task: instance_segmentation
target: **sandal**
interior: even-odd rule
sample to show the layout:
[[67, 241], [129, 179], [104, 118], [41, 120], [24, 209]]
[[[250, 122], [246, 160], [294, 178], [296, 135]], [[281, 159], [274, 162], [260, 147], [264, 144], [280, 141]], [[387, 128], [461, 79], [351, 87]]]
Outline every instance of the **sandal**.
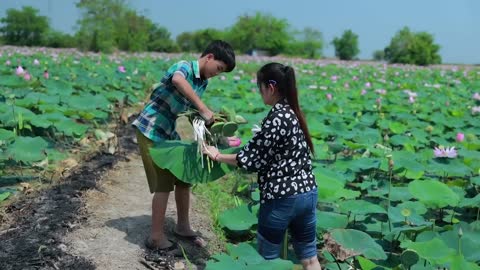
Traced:
[[207, 246], [207, 242], [203, 239], [201, 234], [197, 232], [196, 231], [194, 235], [182, 235], [178, 233], [175, 231], [173, 231], [174, 236], [179, 239], [191, 242], [196, 246], [202, 248], [206, 247]]
[[164, 248], [159, 248], [159, 247], [155, 245], [154, 241], [149, 237], [145, 239], [145, 246], [149, 251], [158, 252], [163, 254], [170, 255], [177, 257], [181, 257], [184, 255], [183, 254], [179, 248], [177, 243], [169, 240], [172, 244], [171, 246]]

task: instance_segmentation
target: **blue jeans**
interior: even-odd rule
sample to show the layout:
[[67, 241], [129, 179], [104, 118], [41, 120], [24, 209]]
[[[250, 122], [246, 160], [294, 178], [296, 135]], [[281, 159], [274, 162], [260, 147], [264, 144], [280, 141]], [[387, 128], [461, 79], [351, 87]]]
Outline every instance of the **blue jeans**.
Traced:
[[293, 240], [293, 245], [297, 258], [300, 260], [311, 258], [317, 256], [316, 239], [316, 217], [317, 189], [308, 192], [295, 195], [285, 198], [268, 200], [260, 206], [258, 222], [257, 239], [258, 251], [265, 259], [269, 260], [279, 258], [285, 233], [288, 228]]

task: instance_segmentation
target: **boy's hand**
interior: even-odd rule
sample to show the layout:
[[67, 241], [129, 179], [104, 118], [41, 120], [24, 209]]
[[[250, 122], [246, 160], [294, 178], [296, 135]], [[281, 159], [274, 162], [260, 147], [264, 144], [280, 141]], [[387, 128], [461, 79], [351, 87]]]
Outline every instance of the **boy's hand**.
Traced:
[[214, 114], [209, 108], [205, 107], [205, 109], [199, 111], [200, 115], [205, 121], [205, 125], [208, 126], [212, 124], [213, 124], [214, 120]]

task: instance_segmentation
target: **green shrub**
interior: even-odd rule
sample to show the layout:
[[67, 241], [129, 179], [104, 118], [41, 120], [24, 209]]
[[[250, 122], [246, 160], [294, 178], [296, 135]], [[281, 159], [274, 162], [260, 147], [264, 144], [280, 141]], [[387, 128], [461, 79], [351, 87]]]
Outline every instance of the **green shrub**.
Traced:
[[358, 54], [360, 52], [358, 46], [358, 35], [353, 32], [350, 30], [346, 30], [340, 38], [336, 37], [334, 39], [332, 42], [335, 48], [335, 55], [342, 60], [351, 60], [355, 58]]

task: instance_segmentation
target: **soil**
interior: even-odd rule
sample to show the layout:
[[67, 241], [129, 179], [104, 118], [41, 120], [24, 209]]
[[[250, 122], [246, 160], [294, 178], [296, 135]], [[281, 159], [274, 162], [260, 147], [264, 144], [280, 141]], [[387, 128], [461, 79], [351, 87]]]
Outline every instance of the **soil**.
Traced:
[[[150, 231], [151, 207], [151, 200], [142, 163], [135, 144], [133, 128], [126, 126], [118, 132], [119, 150], [113, 155], [98, 153], [88, 158], [60, 183], [50, 188], [29, 194], [9, 205], [5, 211], [4, 223], [0, 227], [0, 269], [10, 270], [17, 269], [204, 269], [206, 261], [212, 252], [220, 249], [218, 240], [212, 230], [212, 225], [206, 208], [192, 195], [190, 217], [192, 227], [200, 232], [209, 243], [208, 248], [199, 248], [191, 243], [175, 239], [172, 233], [176, 220], [175, 194], [171, 194], [167, 210], [166, 231], [169, 239], [177, 242], [184, 248], [187, 259], [168, 256], [150, 252], [145, 250], [144, 241]], [[179, 132], [182, 138], [188, 135]]]

